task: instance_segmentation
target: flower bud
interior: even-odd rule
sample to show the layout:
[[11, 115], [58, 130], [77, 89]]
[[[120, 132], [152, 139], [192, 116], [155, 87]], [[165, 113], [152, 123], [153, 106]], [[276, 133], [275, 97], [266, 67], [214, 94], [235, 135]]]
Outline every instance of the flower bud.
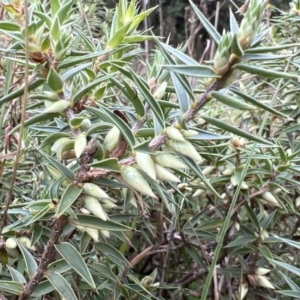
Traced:
[[260, 275], [255, 275], [252, 277], [254, 277], [257, 284], [257, 285], [267, 288], [271, 289], [275, 289], [275, 288], [269, 281], [267, 277]]
[[89, 236], [96, 242], [100, 241], [99, 240], [99, 230], [95, 228], [86, 227], [86, 231]]
[[182, 134], [177, 128], [173, 127], [167, 127], [166, 129], [166, 133], [170, 139], [174, 139], [173, 140], [185, 142], [185, 140]]
[[157, 198], [151, 189], [149, 185], [145, 179], [143, 177], [134, 167], [128, 166], [122, 166], [121, 169], [121, 175], [123, 179], [129, 186], [143, 194], [154, 198]]
[[267, 191], [268, 192], [265, 192], [261, 195], [263, 199], [270, 203], [271, 204], [275, 205], [276, 206], [280, 206], [278, 202], [271, 192]]
[[85, 208], [90, 212], [101, 219], [105, 221], [108, 220], [108, 216], [107, 215], [103, 209], [97, 198], [90, 196], [86, 196], [85, 199]]
[[106, 153], [106, 152], [110, 153], [116, 148], [120, 141], [121, 135], [121, 133], [119, 129], [115, 126], [113, 126], [107, 134], [104, 140], [103, 145], [104, 152]]
[[15, 237], [11, 237], [7, 239], [5, 243], [5, 247], [11, 249], [15, 249], [17, 246], [17, 242]]
[[230, 168], [225, 169], [222, 173], [224, 175], [232, 175], [234, 173], [234, 169]]
[[247, 282], [243, 282], [245, 283], [241, 283], [239, 287], [239, 293], [240, 297], [239, 298], [240, 300], [244, 299], [248, 292], [249, 288], [249, 286]]
[[202, 189], [197, 189], [193, 195], [192, 196], [192, 197], [196, 197], [201, 196], [201, 195], [206, 193], [206, 190]]
[[222, 36], [215, 55], [214, 60], [214, 70], [215, 70], [217, 74], [222, 75], [226, 74], [228, 70], [228, 66], [229, 60], [231, 53], [231, 47], [234, 35], [231, 33], [227, 33]]
[[92, 124], [90, 120], [90, 119], [85, 118], [82, 122], [80, 126], [82, 130], [86, 130], [90, 128]]
[[198, 134], [199, 134], [199, 132], [195, 130], [181, 130], [181, 132], [183, 136], [183, 137], [187, 138], [195, 136]]
[[202, 172], [204, 175], [208, 175], [217, 167], [213, 166], [209, 166], [205, 168], [204, 168]]
[[109, 238], [110, 236], [110, 232], [107, 230], [105, 230], [101, 229], [100, 232], [100, 234], [106, 238]]
[[162, 99], [165, 93], [167, 85], [167, 82], [165, 81], [161, 83], [161, 84], [154, 93], [153, 95], [154, 99], [158, 99], [156, 100]]
[[242, 49], [246, 49], [249, 48], [256, 35], [262, 19], [263, 17], [263, 13], [265, 6], [265, 1], [263, 0], [251, 0], [248, 8], [245, 14], [238, 31], [237, 36], [238, 41], [242, 48]]
[[87, 144], [87, 142], [86, 133], [82, 132], [84, 133], [81, 133], [75, 138], [74, 145], [75, 154], [77, 158], [81, 158], [80, 157], [86, 148]]
[[258, 275], [264, 275], [268, 274], [271, 270], [266, 268], [258, 268], [255, 270], [255, 274]]
[[91, 183], [84, 183], [82, 186], [83, 191], [84, 193], [94, 197], [97, 198], [106, 198], [108, 199], [109, 197], [104, 190], [100, 188], [100, 187], [95, 184]]
[[136, 161], [138, 165], [148, 176], [154, 180], [156, 180], [156, 173], [153, 160], [149, 154], [141, 152], [136, 152], [135, 157]]
[[173, 140], [169, 140], [168, 143], [169, 146], [176, 151], [177, 151], [191, 158], [198, 163], [198, 164], [203, 162], [203, 158], [202, 158], [194, 147], [190, 142], [186, 141], [182, 142]]
[[71, 141], [71, 139], [67, 137], [62, 137], [55, 141], [51, 148], [52, 153], [53, 152], [57, 152], [58, 151], [66, 144], [70, 141]]
[[19, 240], [20, 243], [25, 247], [31, 250], [36, 251], [36, 247], [35, 246], [31, 246], [31, 242], [29, 238], [27, 237], [20, 237]]
[[69, 106], [69, 102], [64, 100], [58, 100], [44, 110], [44, 113], [61, 113], [65, 111], [68, 107]]
[[154, 162], [164, 167], [166, 167], [176, 169], [188, 169], [188, 165], [187, 167], [183, 162], [173, 155], [174, 154], [160, 152], [159, 154], [153, 155], [153, 158]]
[[114, 203], [109, 199], [107, 199], [101, 198], [102, 206], [104, 209], [110, 209], [115, 208], [118, 206]]
[[178, 178], [172, 173], [165, 168], [157, 164], [155, 164], [155, 168], [156, 174], [158, 179], [162, 181], [173, 182], [180, 182], [180, 179]]

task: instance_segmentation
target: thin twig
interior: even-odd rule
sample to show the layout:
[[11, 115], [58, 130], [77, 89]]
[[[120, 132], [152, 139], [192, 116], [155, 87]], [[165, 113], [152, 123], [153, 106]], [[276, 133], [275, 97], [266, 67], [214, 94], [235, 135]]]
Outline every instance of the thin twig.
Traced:
[[57, 242], [62, 232], [64, 227], [67, 223], [68, 217], [65, 215], [63, 215], [57, 219], [54, 226], [44, 251], [39, 265], [33, 276], [29, 282], [27, 284], [24, 289], [23, 293], [19, 296], [18, 300], [25, 300], [29, 299], [30, 296], [35, 288], [42, 279], [47, 268], [49, 264], [50, 263], [54, 253], [54, 246]]
[[22, 151], [22, 140], [24, 128], [24, 125], [26, 117], [26, 111], [28, 95], [29, 73], [29, 56], [28, 39], [29, 35], [28, 24], [28, 0], [25, 0], [24, 3], [25, 25], [25, 63], [24, 94], [22, 98], [22, 109], [20, 125], [19, 137], [16, 155], [13, 168], [12, 175], [10, 182], [10, 186], [6, 198], [6, 204], [3, 212], [2, 221], [0, 225], [0, 236], [2, 233], [2, 229], [6, 226], [8, 219], [8, 214], [7, 214], [9, 206], [12, 200], [14, 186], [17, 174], [18, 164], [19, 166], [20, 155]]

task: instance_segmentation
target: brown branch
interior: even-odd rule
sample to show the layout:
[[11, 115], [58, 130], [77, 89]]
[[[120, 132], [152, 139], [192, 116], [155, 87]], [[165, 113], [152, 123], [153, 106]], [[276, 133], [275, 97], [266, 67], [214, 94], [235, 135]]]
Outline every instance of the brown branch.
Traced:
[[43, 253], [40, 263], [32, 278], [27, 284], [25, 287], [24, 292], [19, 296], [18, 300], [25, 300], [29, 299], [30, 295], [31, 295], [35, 288], [42, 279], [47, 268], [52, 259], [54, 252], [54, 246], [57, 242], [62, 232], [64, 227], [67, 223], [68, 217], [65, 215], [63, 215], [56, 220], [48, 242]]

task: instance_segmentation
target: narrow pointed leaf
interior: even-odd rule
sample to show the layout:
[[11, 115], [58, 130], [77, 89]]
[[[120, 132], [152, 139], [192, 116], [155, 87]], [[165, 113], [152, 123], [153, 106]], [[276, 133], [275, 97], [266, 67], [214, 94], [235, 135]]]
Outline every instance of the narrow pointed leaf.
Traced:
[[203, 26], [211, 37], [216, 43], [217, 45], [220, 43], [221, 37], [217, 30], [214, 27], [201, 12], [195, 4], [190, 0], [191, 1], [189, 1], [193, 9], [200, 21]]
[[144, 85], [143, 81], [139, 79], [139, 77], [131, 70], [130, 69], [131, 75], [139, 90], [146, 100], [151, 108], [157, 119], [157, 120], [164, 129], [164, 127], [165, 125], [163, 113], [158, 103], [150, 92], [148, 88]]
[[272, 69], [267, 69], [255, 66], [253, 66], [245, 64], [238, 64], [234, 66], [236, 67], [235, 68], [251, 74], [258, 75], [263, 77], [272, 78], [276, 78], [293, 79], [297, 79], [300, 77], [296, 74], [295, 74], [284, 72], [276, 71]]
[[86, 93], [90, 91], [95, 87], [101, 83], [109, 79], [113, 76], [115, 76], [112, 74], [106, 74], [108, 75], [102, 76], [93, 81], [89, 84], [85, 86], [78, 92], [73, 96], [72, 101], [73, 103], [77, 103]]
[[133, 230], [131, 228], [118, 223], [113, 222], [108, 220], [109, 221], [104, 221], [97, 217], [89, 215], [77, 215], [77, 219], [70, 219], [69, 222], [70, 224], [77, 225], [85, 227], [95, 228], [100, 230], [117, 231], [129, 231]]
[[[41, 113], [43, 114], [38, 114], [28, 119], [24, 122], [24, 126], [25, 128], [38, 123], [41, 122], [53, 119], [56, 117], [60, 116], [60, 114], [58, 113]], [[20, 127], [20, 124], [19, 124], [11, 130], [10, 134], [14, 133], [15, 132], [19, 131]]]
[[72, 288], [71, 287], [64, 277], [59, 274], [54, 272], [55, 273], [48, 274], [47, 277], [50, 282], [55, 289], [64, 299], [73, 300], [77, 300]]
[[205, 66], [198, 65], [200, 66], [193, 66], [179, 65], [173, 66], [163, 65], [162, 68], [166, 69], [172, 72], [182, 74], [188, 76], [206, 78], [219, 78], [220, 76], [213, 71], [214, 70], [209, 67]]
[[231, 9], [230, 10], [230, 31], [234, 33], [235, 34], [237, 34], [239, 29], [239, 27], [235, 17]]
[[236, 108], [242, 110], [250, 110], [250, 111], [254, 109], [254, 107], [242, 101], [237, 100], [234, 98], [224, 94], [225, 93], [217, 92], [212, 92], [211, 95], [218, 101], [222, 103], [231, 107]]
[[99, 249], [105, 256], [120, 267], [122, 268], [126, 268], [130, 266], [130, 264], [127, 260], [117, 249], [110, 245], [106, 243], [99, 242], [95, 244], [95, 247]]
[[300, 269], [294, 266], [287, 263], [282, 262], [274, 260], [270, 260], [270, 261], [283, 268], [287, 270], [292, 273], [297, 274], [295, 275], [300, 276]]
[[92, 166], [90, 167], [95, 167], [111, 171], [116, 172], [120, 172], [119, 164], [118, 163], [118, 159], [116, 158], [110, 158], [98, 162], [98, 161], [92, 163], [88, 165]]
[[86, 109], [101, 118], [102, 118], [103, 114], [104, 114], [106, 118], [116, 126], [121, 132], [126, 141], [130, 146], [132, 148], [135, 144], [135, 139], [130, 129], [126, 123], [120, 118], [115, 114], [112, 112], [107, 108], [103, 106], [100, 106], [99, 109], [92, 107], [87, 107]]
[[[186, 75], [184, 75], [177, 73], [175, 75], [180, 82], [191, 99], [194, 99], [194, 94], [191, 87], [189, 82], [185, 76]], [[162, 46], [158, 40], [159, 39], [155, 39], [156, 42], [163, 55], [169, 64], [169, 65], [174, 66], [178, 65], [177, 64], [176, 60], [174, 60], [170, 54], [166, 51], [164, 47], [162, 47]], [[163, 71], [166, 72], [168, 71]]]
[[[13, 91], [10, 93], [9, 93], [0, 99], [0, 106], [7, 102], [15, 99], [23, 95], [24, 95], [24, 86], [17, 90]], [[38, 78], [33, 81], [34, 82], [29, 83], [28, 87], [28, 91], [31, 91], [40, 86], [45, 82], [45, 79], [39, 78]]]
[[18, 241], [17, 240], [18, 246], [21, 252], [25, 262], [27, 272], [28, 272], [30, 278], [32, 278], [34, 274], [38, 267], [38, 266], [34, 258], [28, 250]]
[[67, 178], [70, 180], [72, 180], [75, 178], [75, 174], [67, 167], [62, 164], [54, 158], [53, 158], [44, 152], [40, 149], [37, 149], [48, 162], [62, 174]]
[[289, 117], [284, 114], [274, 109], [270, 106], [268, 106], [264, 104], [261, 102], [237, 89], [238, 88], [231, 87], [230, 90], [234, 93], [242, 98], [247, 102], [248, 102], [273, 114], [276, 115], [286, 118]]
[[187, 55], [185, 54], [181, 51], [170, 46], [170, 45], [163, 43], [158, 40], [156, 42], [160, 44], [160, 46], [164, 48], [165, 50], [169, 52], [174, 56], [184, 63], [189, 66], [200, 66], [198, 62], [191, 58]]
[[180, 107], [182, 112], [186, 112], [188, 110], [189, 106], [189, 98], [187, 93], [181, 83], [177, 77], [175, 73], [171, 72], [171, 77], [173, 81], [174, 86]]
[[7, 266], [7, 267], [11, 275], [13, 281], [23, 283], [21, 284], [26, 284], [26, 281], [24, 277], [20, 272], [13, 268], [8, 265]]
[[256, 142], [268, 145], [273, 145], [272, 143], [262, 138], [257, 137], [242, 130], [228, 124], [217, 119], [209, 117], [203, 116], [202, 117], [203, 119], [209, 123], [217, 127], [232, 133], [250, 140]]
[[178, 152], [176, 152], [177, 154], [189, 168], [195, 172], [196, 174], [202, 181], [211, 192], [219, 198], [221, 197], [216, 190], [215, 190], [202, 172], [198, 165], [190, 158]]
[[65, 213], [68, 208], [77, 200], [80, 195], [82, 191], [82, 189], [77, 186], [73, 184], [69, 184], [67, 188], [65, 190], [60, 201], [55, 215], [57, 218], [61, 216], [64, 212]]
[[24, 286], [23, 284], [19, 282], [9, 281], [0, 280], [0, 291], [5, 292], [16, 295], [20, 295], [24, 290]]
[[66, 242], [64, 242], [59, 245], [55, 245], [56, 250], [60, 253], [62, 257], [66, 260], [79, 275], [94, 289], [96, 288], [94, 281], [88, 268], [85, 262], [80, 254], [75, 248], [75, 247], [70, 244]]

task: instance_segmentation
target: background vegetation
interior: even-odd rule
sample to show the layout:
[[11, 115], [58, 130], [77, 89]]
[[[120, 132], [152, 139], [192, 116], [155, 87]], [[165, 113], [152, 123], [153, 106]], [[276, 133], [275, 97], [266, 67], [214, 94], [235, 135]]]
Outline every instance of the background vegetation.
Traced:
[[[237, 13], [234, 7], [226, 16], [227, 32], [215, 29], [198, 5], [191, 2], [185, 6], [211, 38], [210, 47], [202, 51], [195, 41], [199, 32], [188, 29], [177, 47], [175, 38], [163, 39], [147, 30], [152, 23], [144, 23], [162, 7], [138, 8], [136, 1], [121, 0], [116, 7], [107, 3], [100, 7], [70, 0], [54, 0], [47, 2], [14, 1], [3, 3], [0, 25], [2, 39], [0, 117], [1, 146], [0, 295], [1, 299], [225, 299], [300, 299], [299, 232], [300, 217], [299, 166], [299, 22], [300, 2], [296, 0], [285, 10], [272, 17], [264, 0], [252, 0]], [[146, 41], [152, 41], [152, 46], [142, 47]], [[168, 26], [163, 26], [163, 34], [167, 36]]]

